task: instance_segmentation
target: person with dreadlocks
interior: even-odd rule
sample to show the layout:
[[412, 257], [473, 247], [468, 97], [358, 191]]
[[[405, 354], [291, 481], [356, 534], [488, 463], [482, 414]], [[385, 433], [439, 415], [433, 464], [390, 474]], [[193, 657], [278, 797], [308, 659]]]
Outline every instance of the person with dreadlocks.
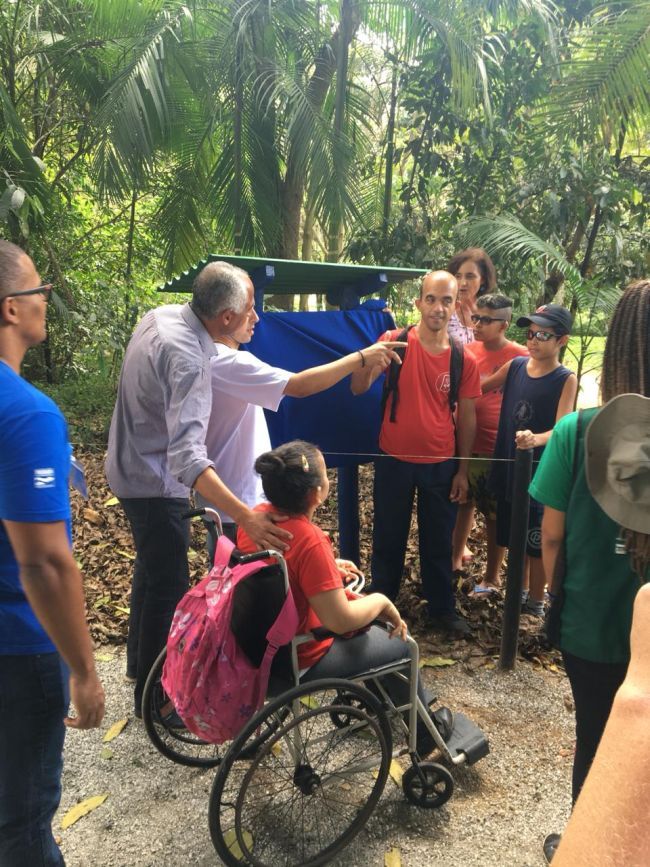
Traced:
[[[607, 337], [600, 385], [604, 406], [566, 415], [557, 424], [530, 487], [531, 495], [545, 506], [542, 524], [542, 554], [546, 573], [551, 579], [550, 594], [558, 621], [555, 642], [561, 651], [574, 698], [576, 718], [576, 745], [572, 782], [572, 803], [576, 802], [596, 752], [616, 694], [625, 677], [630, 657], [630, 633], [634, 600], [641, 585], [650, 578], [650, 279], [630, 284], [617, 304]], [[560, 834], [550, 834], [544, 842], [544, 854], [549, 864], [559, 844]]]

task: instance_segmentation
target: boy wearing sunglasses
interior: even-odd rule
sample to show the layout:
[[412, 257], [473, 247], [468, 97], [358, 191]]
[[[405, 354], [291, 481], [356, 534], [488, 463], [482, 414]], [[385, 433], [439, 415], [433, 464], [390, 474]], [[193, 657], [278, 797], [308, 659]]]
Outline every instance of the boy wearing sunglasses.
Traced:
[[[512, 503], [513, 462], [516, 448], [534, 449], [533, 460], [536, 466], [558, 420], [573, 410], [577, 389], [577, 377], [559, 362], [560, 351], [568, 342], [573, 319], [569, 310], [555, 303], [540, 306], [534, 313], [517, 319], [517, 327], [527, 328], [527, 347], [530, 358], [514, 358], [482, 383], [483, 393], [500, 388], [504, 391], [492, 467], [488, 484], [497, 497], [496, 539], [497, 545], [508, 546]], [[529, 569], [529, 589], [522, 600], [522, 612], [539, 617], [544, 616], [544, 592], [546, 579], [541, 558], [541, 521], [544, 507], [531, 497], [526, 551]]]
[[[468, 502], [459, 506], [453, 541], [453, 570], [462, 570], [462, 555], [473, 525], [475, 505], [485, 517], [487, 536], [487, 563], [484, 579], [473, 588], [476, 595], [491, 593], [500, 586], [500, 569], [506, 549], [496, 544], [496, 502], [494, 496], [486, 488], [496, 439], [502, 400], [501, 389], [495, 389], [476, 400], [476, 433], [468, 472], [469, 486]], [[520, 356], [528, 356], [527, 348], [506, 338], [506, 333], [511, 321], [513, 303], [511, 299], [502, 294], [486, 294], [476, 299], [476, 312], [471, 316], [475, 341], [467, 345], [467, 351], [471, 353], [477, 362], [482, 380], [498, 371], [509, 361]]]

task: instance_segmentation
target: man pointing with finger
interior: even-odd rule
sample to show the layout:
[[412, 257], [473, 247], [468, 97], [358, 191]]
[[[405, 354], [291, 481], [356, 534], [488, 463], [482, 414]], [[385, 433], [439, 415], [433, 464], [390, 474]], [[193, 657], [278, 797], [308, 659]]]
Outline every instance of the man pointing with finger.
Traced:
[[[118, 497], [130, 523], [136, 550], [131, 597], [126, 676], [135, 678], [135, 714], [140, 717], [142, 694], [148, 673], [166, 640], [175, 607], [187, 588], [189, 577], [187, 558], [190, 525], [181, 517], [188, 509], [190, 488], [231, 518], [260, 548], [286, 549], [292, 538], [269, 512], [255, 512], [223, 482], [212, 452], [205, 445], [213, 403], [211, 362], [217, 351], [214, 344], [230, 334], [233, 347], [249, 334], [257, 318], [254, 309], [254, 288], [246, 271], [224, 262], [213, 262], [204, 267], [194, 281], [191, 303], [184, 305], [167, 305], [148, 312], [137, 326], [126, 351], [109, 438], [106, 472], [110, 487]], [[213, 414], [227, 423], [227, 437], [238, 436], [226, 408], [215, 405]], [[389, 350], [381, 350], [378, 354], [388, 356]], [[355, 364], [362, 365], [358, 353]]]
[[[217, 316], [213, 333], [215, 354], [211, 359], [212, 408], [206, 436], [207, 452], [222, 480], [246, 505], [253, 507], [265, 499], [260, 478], [253, 470], [256, 457], [272, 448], [263, 410], [277, 411], [284, 396], [303, 398], [328, 390], [347, 376], [363, 368], [384, 370], [392, 361], [401, 362], [394, 349], [406, 347], [405, 343], [383, 342], [359, 349], [333, 361], [295, 373], [263, 362], [250, 352], [237, 350], [250, 341], [259, 318], [255, 309], [253, 285], [246, 286], [243, 308], [240, 314], [228, 308]], [[236, 521], [231, 513], [219, 509], [224, 531], [234, 542], [236, 534]]]

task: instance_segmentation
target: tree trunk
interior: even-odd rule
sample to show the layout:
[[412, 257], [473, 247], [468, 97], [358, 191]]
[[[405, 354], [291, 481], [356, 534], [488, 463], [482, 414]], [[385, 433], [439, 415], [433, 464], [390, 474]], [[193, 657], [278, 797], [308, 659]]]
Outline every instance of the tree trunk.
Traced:
[[397, 96], [398, 68], [395, 61], [392, 74], [389, 114], [386, 137], [387, 137], [385, 159], [385, 174], [383, 198], [383, 230], [384, 244], [387, 240], [392, 204], [392, 191], [395, 127]]
[[[288, 148], [286, 173], [282, 189], [282, 219], [283, 225], [281, 258], [297, 259], [300, 231], [300, 218], [304, 195], [304, 167], [300, 164], [301, 155], [296, 145], [292, 144]], [[344, 49], [347, 59], [347, 49], [359, 25], [357, 14], [354, 29], [345, 28], [342, 12], [341, 24], [326, 43], [322, 45], [315, 59], [313, 72], [306, 89], [307, 98], [316, 113], [321, 111], [336, 71], [340, 54]], [[345, 4], [350, 6], [350, 0], [344, 0]]]
[[241, 42], [237, 43], [235, 58], [234, 81], [234, 126], [233, 131], [234, 157], [234, 250], [236, 255], [240, 255], [242, 251], [243, 219], [244, 206], [242, 200], [243, 191], [242, 138], [242, 122], [244, 95], [243, 90], [242, 65], [242, 53]]
[[[337, 57], [334, 123], [333, 131], [335, 140], [341, 144], [341, 155], [343, 151], [342, 143], [344, 139], [348, 82], [349, 52], [349, 46], [358, 26], [358, 16], [353, 0], [341, 0], [341, 13], [340, 28], [342, 36], [339, 52]], [[344, 217], [340, 204], [330, 216], [328, 231], [328, 261], [334, 262], [339, 261], [343, 247], [343, 223]]]

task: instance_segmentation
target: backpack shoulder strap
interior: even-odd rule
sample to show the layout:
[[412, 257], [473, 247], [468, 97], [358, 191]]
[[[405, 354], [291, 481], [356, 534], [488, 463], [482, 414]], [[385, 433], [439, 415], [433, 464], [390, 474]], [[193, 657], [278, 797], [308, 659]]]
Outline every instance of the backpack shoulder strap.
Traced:
[[[391, 406], [389, 420], [394, 423], [396, 419], [396, 413], [399, 396], [398, 383], [402, 365], [393, 360], [390, 364], [385, 376], [381, 401], [381, 419], [383, 420], [386, 407], [390, 397], [392, 395]], [[414, 327], [411, 325], [401, 331], [393, 340], [400, 341], [408, 341], [408, 332]], [[403, 365], [406, 355], [406, 347], [395, 350]]]
[[449, 339], [451, 352], [450, 357], [450, 382], [448, 396], [450, 409], [453, 415], [456, 409], [464, 364], [464, 346], [451, 337]]
[[214, 558], [214, 567], [219, 568], [225, 568], [229, 563], [232, 553], [235, 548], [235, 544], [222, 533], [217, 542]]

